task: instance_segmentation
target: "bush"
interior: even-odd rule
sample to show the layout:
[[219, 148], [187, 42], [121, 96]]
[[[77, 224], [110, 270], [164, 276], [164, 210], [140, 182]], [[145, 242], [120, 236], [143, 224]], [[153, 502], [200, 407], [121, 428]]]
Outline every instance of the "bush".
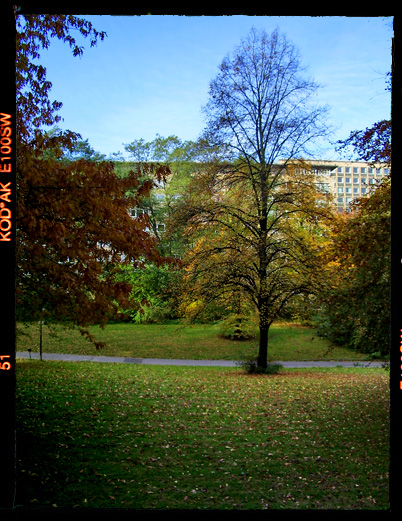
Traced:
[[206, 324], [220, 320], [224, 314], [225, 310], [224, 307], [214, 302], [206, 303], [201, 299], [197, 299], [199, 300], [194, 300], [189, 303], [185, 300], [182, 303], [179, 308], [179, 314], [182, 318], [186, 318], [191, 322], [198, 323], [202, 323]]
[[239, 362], [240, 367], [248, 374], [264, 374], [269, 375], [276, 374], [283, 369], [282, 365], [276, 362], [268, 362], [267, 367], [265, 368], [258, 366], [257, 359], [250, 359]]
[[283, 367], [280, 363], [276, 362], [272, 362], [268, 361], [266, 369], [258, 365], [258, 357], [256, 354], [258, 347], [256, 347], [244, 353], [241, 359], [236, 364], [243, 369], [247, 374], [264, 374], [269, 375], [276, 374], [281, 371]]
[[233, 315], [219, 323], [219, 335], [222, 337], [234, 340], [247, 340], [252, 339], [257, 337], [257, 331], [255, 323], [250, 317], [242, 315]]
[[164, 323], [173, 318], [175, 318], [174, 309], [173, 311], [168, 303], [163, 303], [156, 301], [157, 302], [152, 302], [148, 305], [141, 305], [139, 309], [131, 314], [131, 318], [134, 323], [141, 324]]

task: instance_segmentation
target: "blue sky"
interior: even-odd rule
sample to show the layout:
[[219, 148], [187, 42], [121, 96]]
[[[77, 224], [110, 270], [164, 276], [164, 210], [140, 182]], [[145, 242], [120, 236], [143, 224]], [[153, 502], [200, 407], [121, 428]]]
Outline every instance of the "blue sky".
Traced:
[[[330, 123], [338, 127], [333, 139], [346, 139], [352, 130], [363, 129], [382, 119], [389, 119], [391, 107], [390, 94], [385, 91], [385, 74], [391, 70], [391, 41], [393, 34], [391, 17], [214, 16], [123, 16], [81, 16], [91, 21], [96, 29], [106, 31], [107, 37], [95, 47], [89, 48], [89, 42], [83, 41], [85, 49], [82, 58], [74, 58], [67, 45], [55, 41], [48, 50], [42, 51], [41, 62], [47, 69], [47, 79], [52, 82], [51, 98], [63, 102], [63, 107], [59, 113], [64, 119], [58, 126], [81, 133], [94, 149], [107, 155], [120, 151], [125, 153], [123, 144], [142, 138], [151, 142], [158, 134], [165, 137], [175, 135], [184, 140], [196, 140], [204, 125], [201, 108], [207, 102], [209, 83], [216, 75], [222, 59], [236, 47], [253, 26], [270, 34], [276, 27], [299, 49], [304, 65], [308, 67], [308, 76], [321, 85], [319, 103], [330, 106]], [[336, 159], [336, 153], [329, 147], [323, 159]]]

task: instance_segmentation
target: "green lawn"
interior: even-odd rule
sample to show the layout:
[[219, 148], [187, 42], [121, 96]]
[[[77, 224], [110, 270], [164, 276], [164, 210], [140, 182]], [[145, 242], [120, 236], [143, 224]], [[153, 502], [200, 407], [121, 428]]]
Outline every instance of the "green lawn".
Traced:
[[[177, 324], [151, 325], [123, 324], [109, 324], [103, 331], [98, 327], [89, 328], [90, 332], [99, 340], [106, 342], [106, 347], [96, 351], [93, 345], [83, 338], [77, 330], [65, 329], [59, 326], [52, 328], [43, 326], [43, 351], [49, 353], [59, 353], [152, 358], [205, 359], [218, 359], [237, 360], [250, 353], [257, 354], [257, 340], [236, 341], [220, 338], [216, 325], [206, 324], [194, 325], [185, 327]], [[365, 355], [355, 351], [331, 346], [326, 340], [318, 337], [313, 329], [295, 324], [278, 323], [272, 325], [270, 329], [268, 355], [271, 360], [365, 360]], [[39, 324], [33, 324], [26, 328], [19, 329], [26, 334], [19, 334], [17, 338], [17, 351], [26, 351], [30, 349], [34, 352], [39, 352]]]
[[351, 368], [287, 370], [272, 376], [250, 376], [237, 369], [107, 364], [26, 360], [17, 362], [17, 506], [106, 507], [145, 509], [350, 509], [372, 510], [388, 508], [389, 424], [389, 373], [384, 369]]

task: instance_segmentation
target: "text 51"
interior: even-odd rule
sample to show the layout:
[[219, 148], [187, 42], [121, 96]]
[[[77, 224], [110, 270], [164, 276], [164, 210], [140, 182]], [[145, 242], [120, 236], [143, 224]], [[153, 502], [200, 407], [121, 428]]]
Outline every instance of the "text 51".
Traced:
[[10, 358], [10, 355], [0, 355], [0, 370], [10, 370], [11, 368], [11, 363], [8, 361], [3, 361], [4, 358]]

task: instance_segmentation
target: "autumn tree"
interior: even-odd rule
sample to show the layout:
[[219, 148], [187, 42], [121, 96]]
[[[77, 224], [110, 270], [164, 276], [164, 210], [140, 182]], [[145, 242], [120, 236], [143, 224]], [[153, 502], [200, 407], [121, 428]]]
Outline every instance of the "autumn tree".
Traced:
[[[363, 130], [353, 130], [346, 139], [337, 141], [337, 151], [341, 153], [348, 154], [352, 150], [352, 157], [374, 164], [384, 164], [390, 167], [391, 161], [391, 147], [392, 127], [391, 120], [381, 120]], [[391, 72], [386, 75], [385, 82], [385, 90], [389, 92], [392, 90], [392, 74]]]
[[379, 358], [387, 358], [389, 354], [391, 311], [390, 293], [391, 289], [391, 226], [390, 219], [391, 207], [390, 178], [386, 177], [379, 186], [375, 187], [369, 197], [363, 198], [354, 202], [350, 213], [341, 213], [333, 219], [330, 229], [330, 237], [325, 252], [322, 271], [323, 281], [318, 297], [320, 307], [317, 321], [319, 334], [327, 338], [335, 344], [342, 345]]
[[116, 281], [115, 272], [119, 265], [128, 262], [140, 264], [148, 259], [159, 260], [154, 240], [146, 230], [147, 224], [145, 219], [129, 217], [128, 209], [139, 205], [141, 199], [149, 193], [153, 183], [139, 181], [144, 171], [152, 172], [152, 178], [161, 179], [168, 169], [157, 165], [142, 165], [141, 170], [132, 170], [123, 178], [117, 176], [112, 162], [95, 160], [91, 157], [75, 157], [76, 150], [91, 151], [79, 135], [71, 131], [46, 131], [60, 121], [57, 111], [61, 106], [61, 102], [51, 102], [49, 96], [51, 84], [46, 77], [46, 70], [40, 63], [40, 53], [50, 45], [54, 37], [70, 45], [74, 56], [81, 56], [84, 50], [79, 40], [89, 39], [92, 46], [105, 37], [105, 33], [96, 31], [90, 22], [71, 15], [21, 15], [16, 13], [16, 46], [17, 142], [18, 231], [17, 236], [17, 289], [18, 317], [22, 319], [37, 319], [45, 314], [49, 319], [58, 320], [66, 319], [83, 328], [90, 323], [104, 323], [117, 312], [120, 303], [124, 303], [130, 289], [129, 285]]
[[389, 164], [391, 153], [391, 134], [392, 128], [390, 120], [381, 120], [370, 127], [363, 130], [356, 130], [352, 131], [347, 139], [337, 141], [338, 148], [336, 149], [340, 152], [345, 152], [352, 147], [355, 156], [364, 161], [374, 163], [384, 163]]
[[[319, 308], [317, 319], [319, 334], [328, 338], [335, 344], [344, 345], [376, 357], [387, 358], [389, 354], [391, 313], [391, 174], [387, 174], [378, 184], [373, 186], [368, 196], [354, 201], [350, 213], [343, 213], [334, 218], [330, 227], [330, 235], [325, 254], [326, 260], [323, 264], [323, 282], [318, 296]], [[346, 140], [338, 142], [339, 150], [344, 151], [352, 148], [356, 158], [370, 163], [375, 167], [384, 166], [391, 167], [391, 121], [383, 120], [361, 131], [353, 131]]]
[[[232, 55], [225, 58], [215, 79], [210, 83], [209, 98], [205, 111], [207, 124], [202, 139], [208, 150], [218, 151], [200, 176], [187, 206], [183, 206], [182, 217], [196, 234], [203, 228], [216, 228], [217, 238], [196, 243], [193, 255], [201, 260], [193, 271], [194, 259], [190, 259], [189, 270], [191, 276], [199, 281], [207, 276], [216, 281], [213, 287], [234, 285], [250, 296], [258, 314], [260, 335], [258, 366], [267, 367], [268, 329], [285, 304], [293, 295], [309, 291], [307, 272], [312, 269], [313, 257], [309, 242], [297, 218], [312, 219], [325, 212], [315, 189], [314, 175], [303, 165], [295, 165], [295, 158], [308, 155], [308, 145], [328, 132], [324, 122], [326, 108], [316, 107], [314, 98], [318, 87], [313, 81], [304, 78], [304, 72], [297, 51], [285, 36], [276, 31], [269, 36], [253, 29]], [[217, 242], [221, 228], [225, 233]]]

